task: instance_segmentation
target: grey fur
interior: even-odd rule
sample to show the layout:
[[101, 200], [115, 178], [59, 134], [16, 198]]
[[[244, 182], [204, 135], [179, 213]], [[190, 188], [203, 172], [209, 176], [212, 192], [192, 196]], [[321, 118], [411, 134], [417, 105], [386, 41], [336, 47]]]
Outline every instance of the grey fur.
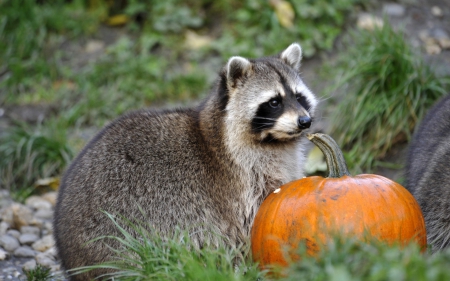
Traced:
[[[232, 247], [246, 242], [256, 212], [263, 199], [280, 185], [303, 176], [304, 157], [303, 152], [304, 140], [300, 139], [301, 130], [295, 129], [298, 116], [312, 116], [318, 101], [299, 78], [298, 69], [293, 69], [285, 60], [299, 67], [301, 56], [301, 50], [299, 44], [293, 44], [284, 53], [280, 56], [251, 60], [239, 57], [232, 57], [221, 72], [217, 81], [210, 94], [198, 108], [160, 111], [144, 110], [128, 114], [114, 121], [100, 132], [83, 150], [66, 172], [61, 185], [55, 212], [54, 229], [56, 244], [64, 268], [69, 269], [103, 262], [111, 258], [111, 251], [101, 242], [85, 243], [92, 239], [106, 235], [120, 235], [109, 219], [101, 211], [122, 215], [128, 218], [147, 222], [162, 235], [169, 237], [177, 226], [183, 229], [190, 229], [191, 238], [200, 246], [207, 241], [214, 243], [214, 232], [226, 238], [226, 242]], [[291, 106], [270, 131], [256, 134], [251, 131], [250, 124], [259, 104], [266, 102], [270, 95], [276, 95], [280, 90], [280, 75], [288, 86], [304, 93], [311, 107], [307, 109], [297, 105]], [[98, 270], [71, 277], [72, 280], [85, 280], [93, 278], [105, 272]], [[262, 141], [269, 134], [278, 140], [270, 142]], [[108, 241], [112, 247], [119, 247], [116, 241]], [[143, 215], [138, 206], [145, 210]], [[207, 227], [211, 232], [204, 231]]]
[[431, 108], [417, 129], [415, 133], [408, 152], [406, 167], [406, 187], [414, 195], [421, 207], [426, 223], [428, 243], [432, 245], [432, 250], [437, 251], [449, 246], [450, 242], [450, 95], [443, 98]]

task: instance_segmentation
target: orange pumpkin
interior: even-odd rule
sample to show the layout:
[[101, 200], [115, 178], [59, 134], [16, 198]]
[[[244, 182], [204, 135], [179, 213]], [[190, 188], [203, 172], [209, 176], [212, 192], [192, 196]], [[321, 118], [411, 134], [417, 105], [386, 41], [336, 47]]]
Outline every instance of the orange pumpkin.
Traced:
[[333, 139], [327, 135], [321, 134], [311, 134], [307, 137], [319, 147], [325, 156], [329, 172], [329, 177], [325, 178], [317, 176], [307, 177], [284, 185], [278, 190], [267, 197], [257, 212], [251, 232], [251, 243], [253, 257], [263, 269], [270, 265], [286, 265], [286, 249], [291, 249], [288, 253], [293, 260], [300, 258], [294, 253], [300, 242], [304, 242], [307, 248], [307, 254], [314, 254], [319, 250], [319, 246], [324, 244], [336, 235], [367, 240], [377, 239], [391, 244], [396, 243], [403, 245], [415, 241], [425, 250], [427, 242], [424, 219], [419, 206], [415, 199], [404, 187], [382, 176], [367, 174], [355, 176], [350, 176], [342, 153]]

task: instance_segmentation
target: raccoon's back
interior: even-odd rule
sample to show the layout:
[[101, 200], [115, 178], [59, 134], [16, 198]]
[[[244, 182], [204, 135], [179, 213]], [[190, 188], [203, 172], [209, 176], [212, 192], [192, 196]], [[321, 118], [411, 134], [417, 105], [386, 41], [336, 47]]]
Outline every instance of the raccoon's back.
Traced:
[[148, 111], [141, 111], [121, 118], [110, 124], [91, 141], [68, 169], [62, 181], [55, 213], [54, 228], [56, 243], [63, 266], [67, 269], [101, 262], [109, 258], [110, 252], [102, 243], [97, 242], [86, 245], [92, 239], [107, 235], [120, 235], [115, 227], [102, 211], [116, 214], [155, 226], [156, 230], [167, 235], [178, 225], [183, 229], [193, 225], [204, 225], [212, 221], [223, 221], [216, 212], [217, 204], [208, 187], [217, 186], [218, 178], [227, 176], [228, 170], [218, 165], [199, 131], [197, 113], [193, 111], [174, 111], [153, 113]]
[[428, 243], [432, 245], [432, 250], [435, 251], [450, 246], [450, 95], [442, 99], [434, 106], [429, 111], [424, 119], [421, 123], [416, 131], [410, 146], [406, 166], [406, 186], [412, 193], [421, 207], [426, 223]]
[[[406, 168], [406, 187], [412, 192], [414, 192], [419, 182], [425, 178], [430, 178], [432, 173], [450, 171], [450, 165], [445, 165], [450, 162], [450, 158], [446, 158], [444, 154], [449, 153], [450, 149], [450, 94], [437, 102], [428, 112], [417, 128], [410, 145], [407, 157]], [[438, 162], [442, 165], [437, 165]]]

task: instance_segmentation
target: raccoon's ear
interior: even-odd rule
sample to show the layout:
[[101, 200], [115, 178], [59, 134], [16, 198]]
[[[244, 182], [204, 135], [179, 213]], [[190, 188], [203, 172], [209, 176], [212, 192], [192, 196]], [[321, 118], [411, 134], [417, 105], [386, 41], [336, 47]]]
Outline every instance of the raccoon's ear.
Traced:
[[300, 66], [302, 58], [302, 51], [301, 46], [297, 43], [293, 43], [286, 49], [281, 53], [280, 58], [287, 64], [293, 68], [298, 71], [300, 68]]
[[236, 56], [232, 56], [228, 61], [226, 69], [227, 69], [227, 84], [232, 87], [235, 87], [237, 80], [238, 80], [246, 75], [251, 68], [251, 62], [248, 60], [242, 57]]

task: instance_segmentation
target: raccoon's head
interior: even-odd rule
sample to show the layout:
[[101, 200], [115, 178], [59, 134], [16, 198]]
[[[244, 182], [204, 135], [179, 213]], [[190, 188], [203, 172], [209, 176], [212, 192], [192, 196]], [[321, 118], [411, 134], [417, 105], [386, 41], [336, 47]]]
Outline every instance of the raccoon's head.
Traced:
[[299, 137], [302, 131], [310, 127], [313, 119], [313, 114], [318, 102], [315, 96], [305, 85], [299, 75], [299, 70], [302, 57], [302, 51], [300, 45], [294, 43], [277, 56], [251, 60], [237, 56], [230, 58], [225, 69], [226, 79], [227, 99], [225, 109], [227, 113], [227, 127], [236, 134], [243, 135], [259, 142], [284, 142], [293, 140]]

